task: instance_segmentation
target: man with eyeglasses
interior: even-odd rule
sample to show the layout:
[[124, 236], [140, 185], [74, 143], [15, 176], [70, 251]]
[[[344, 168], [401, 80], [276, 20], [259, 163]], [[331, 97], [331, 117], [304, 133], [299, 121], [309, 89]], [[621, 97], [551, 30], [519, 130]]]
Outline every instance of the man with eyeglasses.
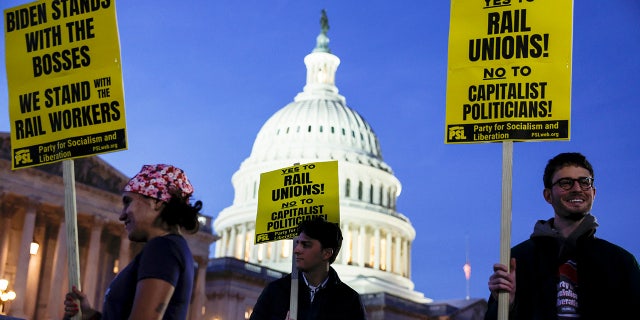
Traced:
[[543, 197], [553, 208], [555, 213], [552, 219], [538, 221], [530, 238], [511, 248], [510, 268], [500, 263], [493, 265], [494, 273], [489, 277], [488, 287], [491, 293], [485, 319], [490, 320], [497, 318], [499, 292], [509, 292], [509, 319], [624, 319], [639, 318], [637, 309], [640, 304], [640, 268], [635, 257], [623, 248], [594, 236], [598, 225], [591, 211], [596, 192], [594, 184], [594, 171], [587, 159], [581, 153], [561, 153], [548, 161], [543, 177]]

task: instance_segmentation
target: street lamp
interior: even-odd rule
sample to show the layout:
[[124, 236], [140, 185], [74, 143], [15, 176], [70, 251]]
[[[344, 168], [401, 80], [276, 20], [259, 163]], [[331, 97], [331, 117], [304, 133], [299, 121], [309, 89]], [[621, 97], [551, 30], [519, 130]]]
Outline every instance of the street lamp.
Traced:
[[39, 244], [34, 238], [30, 245], [30, 254], [33, 255], [37, 255], [39, 248]]
[[9, 282], [5, 279], [0, 279], [0, 314], [4, 314], [4, 303], [7, 301], [11, 301], [15, 299], [16, 298], [16, 294], [13, 290], [6, 291], [8, 287]]

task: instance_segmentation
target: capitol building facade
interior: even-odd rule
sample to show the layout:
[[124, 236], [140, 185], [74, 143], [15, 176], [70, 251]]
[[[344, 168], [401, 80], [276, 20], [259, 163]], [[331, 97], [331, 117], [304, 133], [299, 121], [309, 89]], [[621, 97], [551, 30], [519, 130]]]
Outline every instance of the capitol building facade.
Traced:
[[[264, 124], [257, 134], [249, 157], [244, 160], [231, 179], [235, 191], [233, 203], [221, 211], [214, 221], [213, 228], [220, 238], [215, 244], [214, 258], [210, 263], [209, 275], [215, 274], [211, 266], [217, 266], [215, 270], [222, 270], [231, 265], [228, 259], [244, 263], [259, 272], [263, 268], [264, 284], [292, 271], [292, 239], [255, 244], [258, 194], [261, 173], [302, 164], [327, 161], [338, 161], [340, 224], [344, 239], [338, 257], [332, 265], [342, 280], [361, 294], [366, 307], [369, 319], [482, 319], [486, 305], [483, 300], [436, 302], [415, 290], [411, 277], [411, 251], [416, 232], [409, 218], [396, 210], [396, 203], [402, 189], [401, 183], [394, 175], [391, 166], [384, 161], [378, 139], [369, 123], [355, 110], [349, 107], [336, 86], [336, 76], [340, 60], [329, 48], [328, 23], [323, 13], [321, 33], [316, 37], [316, 47], [303, 59], [306, 66], [306, 84], [291, 102], [274, 113]], [[224, 308], [234, 299], [225, 299], [224, 303], [212, 304], [214, 308]], [[250, 314], [252, 305], [232, 307]], [[250, 294], [240, 289], [237, 296]], [[213, 296], [225, 296], [221, 291]]]
[[345, 97], [339, 94], [335, 81], [340, 59], [329, 51], [326, 29], [317, 36], [317, 44], [313, 51], [304, 58], [307, 71], [306, 84], [302, 92], [296, 95], [293, 101], [272, 115], [261, 128], [255, 140], [250, 156], [244, 160], [232, 179], [235, 194], [233, 204], [222, 211], [214, 221], [214, 229], [221, 238], [215, 244], [215, 258], [230, 257], [254, 263], [285, 272], [291, 272], [292, 240], [286, 240], [254, 245], [256, 217], [260, 174], [298, 163], [302, 164], [322, 161], [337, 160], [340, 189], [340, 224], [344, 239], [342, 248], [333, 266], [344, 281], [360, 293], [386, 292], [420, 303], [431, 302], [423, 294], [415, 291], [411, 277], [411, 244], [417, 234], [407, 217], [396, 211], [396, 203], [401, 191], [401, 184], [394, 175], [391, 167], [384, 162], [378, 140], [369, 123], [355, 110], [347, 106]]
[[[194, 290], [188, 320], [223, 320], [248, 319], [260, 293], [268, 283], [289, 273], [292, 265], [292, 240], [254, 244], [260, 174], [294, 165], [327, 161], [338, 161], [340, 224], [344, 239], [339, 255], [333, 265], [340, 278], [360, 294], [369, 320], [450, 320], [482, 319], [487, 301], [480, 299], [465, 299], [450, 301], [434, 301], [415, 289], [412, 281], [411, 252], [416, 232], [408, 217], [397, 211], [396, 204], [403, 186], [383, 159], [379, 142], [370, 124], [355, 110], [347, 106], [345, 97], [339, 94], [335, 78], [341, 60], [329, 50], [328, 23], [323, 14], [320, 33], [316, 39], [316, 47], [304, 59], [307, 75], [303, 89], [291, 102], [274, 113], [259, 130], [250, 153], [231, 178], [235, 193], [233, 202], [215, 217], [201, 216], [201, 231], [187, 237], [196, 265]], [[64, 211], [64, 190], [60, 163], [11, 171], [11, 151], [9, 134], [0, 132], [0, 279], [7, 280], [8, 288], [17, 294], [14, 300], [0, 302], [0, 320], [5, 315], [18, 319], [62, 319], [62, 298], [67, 291], [68, 276]], [[78, 208], [79, 265], [83, 288], [94, 306], [100, 306], [104, 292], [112, 278], [142, 249], [142, 244], [130, 242], [117, 219], [121, 204], [121, 191], [128, 178], [98, 156], [74, 160]], [[31, 254], [28, 247], [33, 243], [39, 244], [39, 251]], [[427, 265], [419, 272], [429, 272]]]

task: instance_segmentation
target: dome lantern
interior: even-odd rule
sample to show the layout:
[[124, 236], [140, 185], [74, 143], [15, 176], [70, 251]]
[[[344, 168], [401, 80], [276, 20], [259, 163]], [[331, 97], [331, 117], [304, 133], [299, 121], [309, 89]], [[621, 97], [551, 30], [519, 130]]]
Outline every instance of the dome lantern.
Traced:
[[316, 40], [316, 46], [311, 53], [304, 58], [304, 62], [307, 68], [307, 75], [306, 84], [302, 92], [295, 97], [295, 101], [316, 99], [321, 98], [336, 99], [340, 100], [346, 104], [345, 98], [338, 94], [338, 89], [335, 84], [335, 77], [337, 69], [340, 63], [340, 59], [336, 56], [332, 54], [328, 46], [329, 40], [327, 34], [329, 27], [328, 19], [325, 10], [323, 9], [320, 21], [321, 31]]

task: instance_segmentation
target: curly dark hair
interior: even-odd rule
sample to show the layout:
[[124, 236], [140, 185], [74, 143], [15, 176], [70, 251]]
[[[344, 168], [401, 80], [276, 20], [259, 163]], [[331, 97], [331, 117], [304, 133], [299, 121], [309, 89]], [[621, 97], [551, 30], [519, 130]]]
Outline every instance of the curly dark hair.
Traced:
[[188, 198], [182, 198], [173, 192], [170, 201], [165, 203], [165, 206], [159, 216], [169, 225], [172, 226], [177, 225], [183, 227], [185, 231], [192, 234], [198, 232], [200, 225], [198, 219], [203, 205], [201, 200], [196, 201], [191, 205]]

